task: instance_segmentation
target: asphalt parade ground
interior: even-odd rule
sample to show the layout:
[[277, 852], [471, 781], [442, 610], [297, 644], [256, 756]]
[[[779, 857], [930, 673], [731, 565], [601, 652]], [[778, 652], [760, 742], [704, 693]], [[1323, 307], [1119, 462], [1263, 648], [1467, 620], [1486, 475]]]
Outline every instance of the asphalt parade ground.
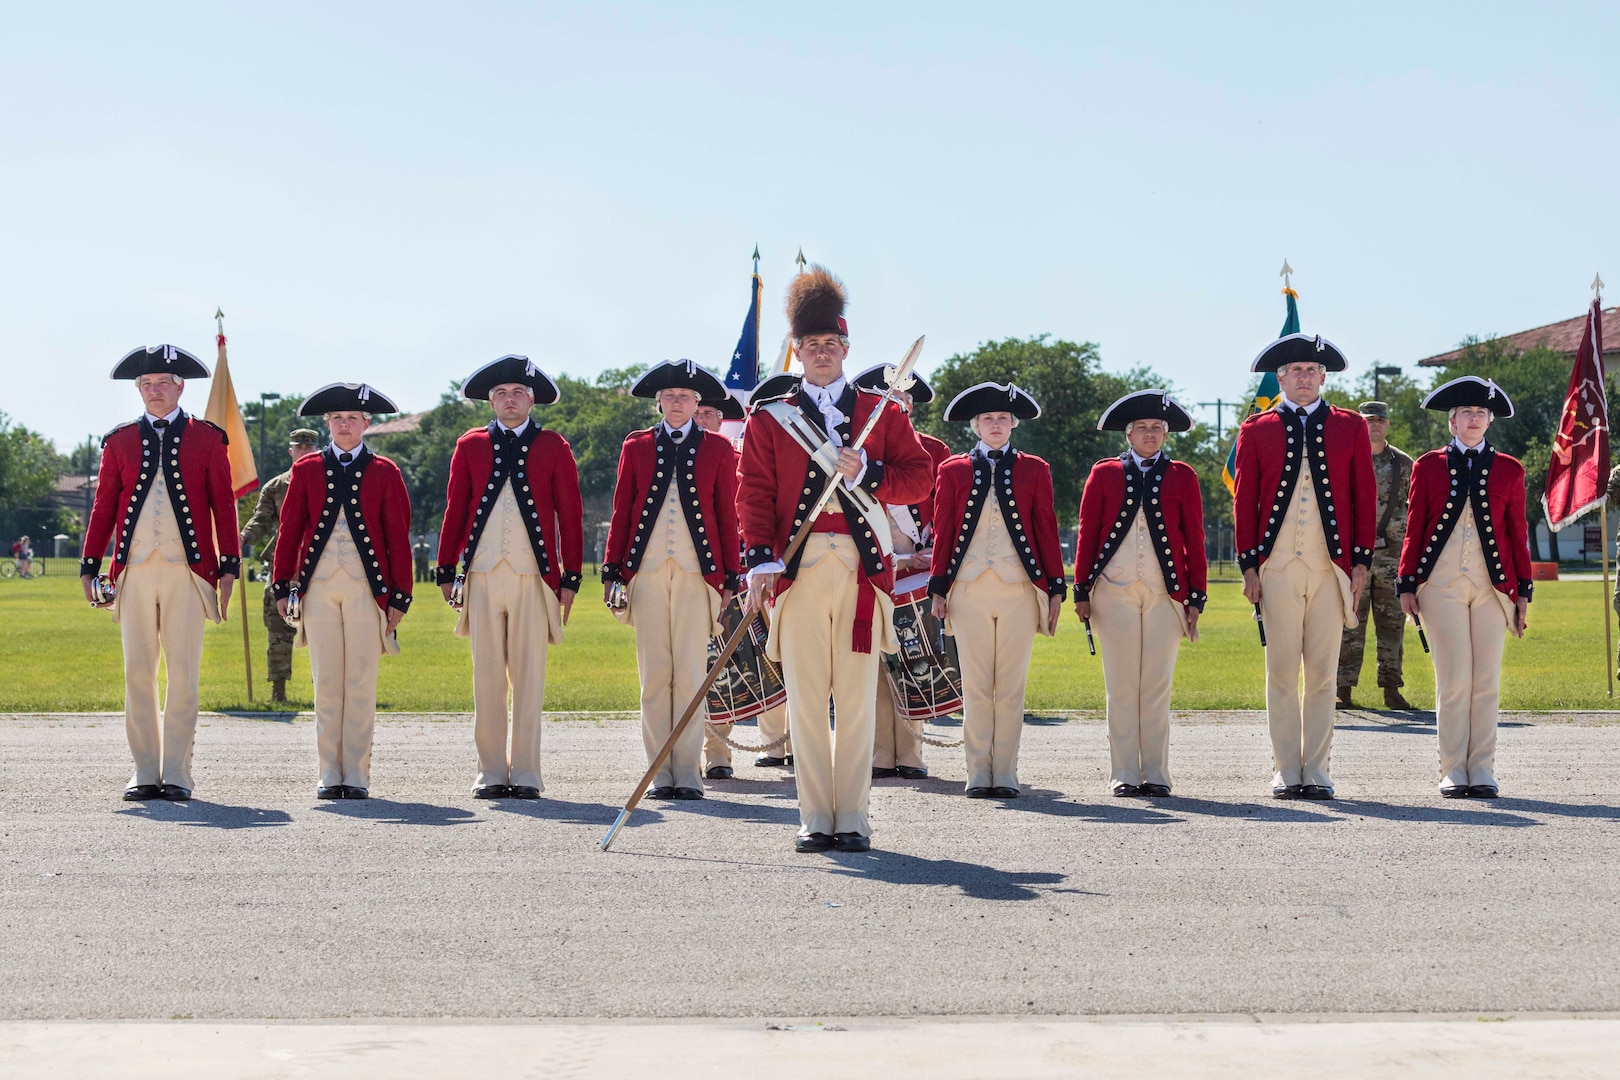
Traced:
[[[1114, 1075], [1155, 1045], [1159, 1071], [1224, 1075], [1215, 1066], [1331, 1042], [1371, 1074], [1423, 1062], [1456, 1075], [1614, 1075], [1620, 1040], [1620, 724], [1614, 714], [1504, 715], [1498, 752], [1498, 801], [1441, 801], [1434, 787], [1434, 727], [1418, 714], [1341, 713], [1332, 759], [1339, 798], [1328, 804], [1272, 801], [1264, 718], [1254, 713], [1178, 714], [1173, 738], [1174, 798], [1118, 801], [1107, 793], [1105, 727], [1096, 718], [1030, 719], [1020, 762], [1027, 797], [1006, 803], [963, 799], [961, 750], [929, 749], [933, 779], [874, 783], [872, 853], [796, 855], [792, 775], [738, 754], [736, 780], [711, 782], [706, 802], [643, 804], [606, 854], [596, 847], [644, 767], [637, 724], [624, 718], [547, 721], [542, 800], [474, 801], [470, 719], [395, 717], [379, 722], [370, 801], [316, 802], [312, 722], [208, 717], [198, 729], [194, 802], [133, 805], [118, 800], [129, 769], [121, 717], [94, 715], [0, 717], [0, 1075], [95, 1075], [98, 1060], [119, 1075], [306, 1075], [343, 1062], [347, 1075], [455, 1075], [432, 1064], [462, 1044], [461, 1066], [485, 1060], [507, 1075], [748, 1075], [745, 1062], [781, 1077], [838, 1074], [909, 1045], [893, 1075]], [[217, 1063], [212, 1073], [176, 1066], [189, 1053]]]

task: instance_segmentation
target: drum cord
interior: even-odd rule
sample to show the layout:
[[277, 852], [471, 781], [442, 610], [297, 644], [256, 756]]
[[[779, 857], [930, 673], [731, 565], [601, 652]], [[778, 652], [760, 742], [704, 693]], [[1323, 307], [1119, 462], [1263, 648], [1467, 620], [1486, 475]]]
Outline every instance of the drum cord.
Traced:
[[[785, 745], [791, 734], [786, 733], [781, 737], [771, 742], [758, 745], [749, 745], [738, 742], [727, 735], [720, 734], [717, 730], [716, 733], [726, 745], [735, 750], [746, 753], [762, 753], [780, 748]], [[725, 725], [713, 724], [710, 728], [718, 728]]]
[[964, 744], [964, 739], [948, 740], [928, 735], [924, 730], [925, 721], [913, 721], [902, 718], [908, 729], [919, 742], [929, 746], [948, 749], [959, 747]]
[[[948, 749], [957, 748], [964, 744], [964, 739], [948, 740], [928, 735], [924, 730], [924, 721], [912, 721], [902, 718], [908, 729], [923, 744], [934, 747]], [[755, 745], [741, 743], [727, 735], [716, 733], [728, 747], [743, 753], [762, 753], [780, 748], [785, 745], [790, 736], [790, 732], [771, 742]], [[730, 725], [711, 725], [712, 729]]]

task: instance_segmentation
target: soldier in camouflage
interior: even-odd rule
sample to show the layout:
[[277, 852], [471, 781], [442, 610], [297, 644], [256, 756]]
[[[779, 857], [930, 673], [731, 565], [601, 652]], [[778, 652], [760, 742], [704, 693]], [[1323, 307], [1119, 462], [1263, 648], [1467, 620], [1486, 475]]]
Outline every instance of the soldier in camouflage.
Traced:
[[1378, 491], [1375, 548], [1367, 582], [1360, 599], [1357, 627], [1343, 631], [1337, 680], [1339, 708], [1353, 707], [1352, 692], [1360, 678], [1369, 613], [1376, 629], [1377, 683], [1383, 688], [1385, 708], [1403, 710], [1413, 708], [1400, 690], [1404, 684], [1402, 665], [1405, 618], [1397, 596], [1398, 559], [1404, 537], [1409, 487], [1414, 459], [1388, 443], [1389, 414], [1386, 402], [1371, 401], [1360, 404], [1359, 411], [1366, 418]]
[[[267, 677], [271, 684], [271, 702], [286, 702], [286, 682], [291, 676], [291, 658], [296, 631], [278, 614], [268, 566], [268, 557], [274, 550], [281, 510], [290, 482], [290, 468], [260, 486], [258, 502], [240, 537], [244, 550], [250, 543], [266, 562], [264, 581], [263, 620], [268, 634], [267, 657]], [[320, 450], [320, 435], [312, 429], [296, 429], [290, 433], [288, 452], [293, 462]]]

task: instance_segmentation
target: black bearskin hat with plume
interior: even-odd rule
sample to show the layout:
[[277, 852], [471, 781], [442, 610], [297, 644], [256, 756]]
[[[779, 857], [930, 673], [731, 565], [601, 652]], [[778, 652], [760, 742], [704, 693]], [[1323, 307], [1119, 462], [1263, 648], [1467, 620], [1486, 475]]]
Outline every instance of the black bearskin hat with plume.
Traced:
[[843, 284], [829, 271], [820, 265], [812, 265], [808, 270], [795, 278], [790, 285], [787, 295], [786, 310], [792, 337], [797, 340], [813, 334], [836, 334], [848, 338], [848, 328], [843, 315], [848, 299]]

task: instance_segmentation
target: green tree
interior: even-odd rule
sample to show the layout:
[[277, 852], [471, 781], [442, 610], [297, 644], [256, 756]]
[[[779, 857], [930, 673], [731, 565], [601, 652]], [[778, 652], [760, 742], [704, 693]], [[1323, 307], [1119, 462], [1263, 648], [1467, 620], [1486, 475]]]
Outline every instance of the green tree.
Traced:
[[24, 533], [34, 539], [36, 554], [50, 554], [47, 538], [74, 525], [75, 517], [53, 501], [55, 485], [66, 464], [66, 459], [57, 454], [52, 442], [35, 432], [13, 423], [7, 414], [0, 412], [0, 539], [4, 539], [3, 550], [9, 551], [10, 543]]
[[974, 352], [954, 355], [943, 362], [930, 379], [937, 400], [916, 410], [917, 427], [941, 438], [956, 450], [965, 452], [975, 441], [965, 424], [946, 424], [942, 419], [945, 406], [960, 391], [980, 382], [1013, 383], [1030, 392], [1042, 406], [1043, 416], [1020, 427], [1013, 440], [1018, 447], [1045, 459], [1051, 464], [1059, 524], [1068, 529], [1076, 519], [1082, 485], [1095, 460], [1120, 453], [1125, 445], [1121, 434], [1096, 430], [1097, 419], [1109, 403], [1130, 391], [1165, 384], [1163, 379], [1147, 367], [1116, 374], [1102, 370], [1098, 347], [1092, 343], [1075, 343], [1042, 335], [1026, 339], [1013, 338], [981, 344]]

